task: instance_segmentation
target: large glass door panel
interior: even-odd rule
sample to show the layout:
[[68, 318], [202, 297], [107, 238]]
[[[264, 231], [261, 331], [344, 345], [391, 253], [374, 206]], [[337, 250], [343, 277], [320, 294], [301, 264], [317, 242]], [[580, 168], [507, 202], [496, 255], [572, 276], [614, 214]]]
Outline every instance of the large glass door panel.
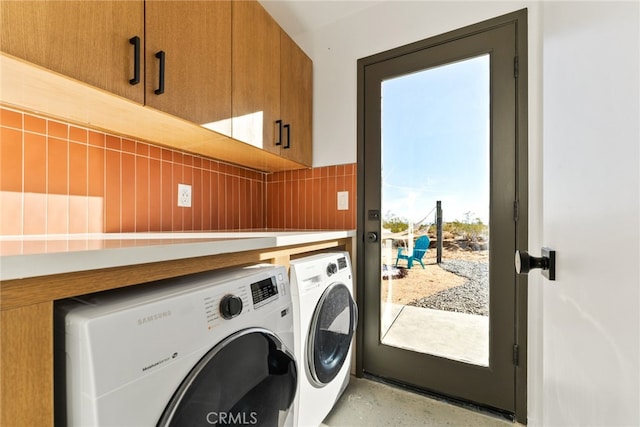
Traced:
[[463, 60], [383, 81], [381, 87], [382, 159], [381, 210], [383, 214], [381, 264], [381, 340], [383, 344], [485, 366], [489, 363], [489, 280], [490, 124], [490, 54], [484, 54], [477, 57]]

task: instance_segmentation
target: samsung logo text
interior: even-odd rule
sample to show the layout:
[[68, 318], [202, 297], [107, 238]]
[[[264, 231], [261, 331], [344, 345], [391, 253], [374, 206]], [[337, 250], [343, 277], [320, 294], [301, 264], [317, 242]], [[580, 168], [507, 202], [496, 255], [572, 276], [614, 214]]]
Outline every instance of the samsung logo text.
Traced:
[[140, 326], [168, 317], [170, 317], [172, 314], [170, 310], [166, 310], [166, 311], [159, 312], [154, 314], [142, 317], [137, 319], [138, 326]]

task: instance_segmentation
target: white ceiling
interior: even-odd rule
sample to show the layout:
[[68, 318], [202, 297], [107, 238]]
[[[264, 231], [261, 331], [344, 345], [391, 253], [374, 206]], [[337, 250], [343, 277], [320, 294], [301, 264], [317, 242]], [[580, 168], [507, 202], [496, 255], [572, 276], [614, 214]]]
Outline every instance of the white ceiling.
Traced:
[[291, 37], [295, 37], [308, 32], [312, 32], [327, 25], [340, 20], [345, 17], [361, 11], [385, 0], [258, 0], [262, 5]]

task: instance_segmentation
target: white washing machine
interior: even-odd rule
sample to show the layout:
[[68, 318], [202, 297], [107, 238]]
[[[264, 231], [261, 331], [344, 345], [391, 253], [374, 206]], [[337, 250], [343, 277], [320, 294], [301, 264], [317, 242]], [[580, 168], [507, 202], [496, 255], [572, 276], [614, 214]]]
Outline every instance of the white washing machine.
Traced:
[[297, 426], [318, 426], [328, 414], [348, 384], [351, 364], [352, 341], [357, 321], [357, 309], [353, 296], [353, 285], [351, 264], [348, 252], [339, 252], [315, 255], [291, 261], [290, 266], [291, 289], [294, 309], [295, 342], [294, 347], [299, 369], [299, 383], [294, 406], [294, 419]]
[[293, 402], [297, 387], [297, 367], [293, 351], [294, 342], [292, 301], [285, 267], [260, 265], [241, 269], [210, 272], [157, 282], [120, 291], [97, 294], [81, 299], [67, 300], [56, 305], [56, 324], [58, 328], [60, 351], [56, 353], [56, 396], [57, 424], [73, 426], [132, 426], [281, 425], [293, 425]]

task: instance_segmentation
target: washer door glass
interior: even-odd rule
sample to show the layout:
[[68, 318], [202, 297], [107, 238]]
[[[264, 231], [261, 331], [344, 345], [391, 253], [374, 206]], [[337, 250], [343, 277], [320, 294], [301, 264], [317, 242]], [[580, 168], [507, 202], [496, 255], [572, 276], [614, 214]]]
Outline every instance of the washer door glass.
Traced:
[[254, 425], [283, 426], [295, 395], [297, 383], [297, 371], [294, 357], [274, 334], [263, 328], [251, 328], [232, 335], [214, 347], [198, 362], [179, 387], [160, 419], [158, 426], [171, 426], [182, 427], [212, 425]]
[[317, 386], [324, 386], [333, 380], [339, 372], [346, 360], [356, 326], [357, 318], [357, 308], [348, 288], [343, 283], [335, 283], [328, 287], [322, 295], [315, 310], [310, 327], [307, 351], [307, 358], [312, 379]]

